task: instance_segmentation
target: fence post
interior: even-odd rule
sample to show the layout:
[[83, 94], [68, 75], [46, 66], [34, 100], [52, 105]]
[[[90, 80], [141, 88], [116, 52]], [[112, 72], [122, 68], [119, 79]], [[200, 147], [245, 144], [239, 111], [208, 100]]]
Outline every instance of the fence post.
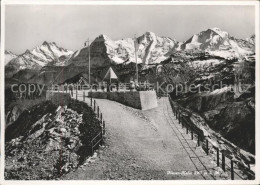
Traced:
[[250, 171], [250, 163], [247, 164], [247, 165]]
[[104, 144], [103, 133], [101, 130], [101, 135], [102, 139], [101, 137], [101, 143], [99, 144], [103, 145]]
[[100, 118], [102, 124], [102, 113], [100, 113]]
[[92, 157], [94, 153], [93, 150], [93, 141], [91, 141], [91, 155]]
[[186, 134], [188, 134], [188, 126], [186, 124]]
[[83, 100], [85, 103], [85, 91], [83, 89]]
[[208, 156], [209, 154], [209, 150], [208, 143], [208, 139], [206, 137], [206, 152]]
[[233, 159], [231, 159], [231, 180], [234, 180], [234, 169], [233, 166], [234, 168], [233, 162], [234, 164]]
[[200, 137], [201, 136], [197, 135], [198, 136], [197, 141], [198, 146], [200, 146]]
[[181, 114], [179, 110], [178, 115], [178, 119], [180, 124], [181, 123], [181, 119], [179, 118], [181, 118]]
[[222, 150], [222, 168], [225, 173], [225, 157], [224, 150]]
[[99, 119], [99, 106], [97, 106], [97, 116]]
[[91, 96], [91, 108], [92, 106], [92, 100], [93, 102], [92, 97], [92, 93]]
[[217, 148], [217, 166], [219, 166], [219, 148]]
[[191, 128], [191, 140], [193, 140], [193, 130]]
[[105, 135], [105, 121], [103, 121], [103, 135]]
[[76, 86], [76, 101], [78, 97], [78, 90]]
[[94, 102], [94, 111], [95, 113], [96, 106], [95, 99]]

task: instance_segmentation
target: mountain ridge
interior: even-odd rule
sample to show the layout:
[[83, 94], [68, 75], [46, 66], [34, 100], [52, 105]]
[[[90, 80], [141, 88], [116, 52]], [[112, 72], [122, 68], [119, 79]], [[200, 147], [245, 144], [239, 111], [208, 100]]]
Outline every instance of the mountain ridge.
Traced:
[[[137, 47], [137, 62], [144, 65], [157, 64], [167, 59], [174, 52], [183, 50], [196, 49], [203, 50], [214, 56], [218, 56], [226, 58], [231, 58], [238, 57], [254, 52], [254, 35], [245, 39], [238, 39], [229, 35], [229, 33], [218, 28], [214, 27], [200, 32], [192, 36], [187, 40], [183, 42], [176, 41], [176, 40], [169, 37], [161, 36], [157, 36], [154, 32], [148, 31], [136, 38], [138, 44], [135, 46], [135, 38], [124, 38], [117, 40], [112, 40], [109, 36], [102, 34], [95, 38], [90, 45], [90, 50], [91, 66], [92, 68], [111, 65], [135, 63], [135, 47]], [[85, 46], [74, 52], [68, 50], [58, 46], [55, 42], [50, 42], [44, 41], [41, 45], [36, 47], [31, 50], [27, 50], [23, 53], [19, 55], [6, 54], [6, 61], [5, 59], [7, 77], [10, 77], [19, 71], [25, 69], [29, 69], [38, 70], [45, 66], [68, 66], [71, 64], [78, 66], [88, 66], [88, 46]]]
[[6, 62], [5, 69], [6, 67], [6, 77], [10, 77], [21, 70], [25, 69], [29, 69], [38, 70], [44, 66], [48, 65], [52, 64], [50, 65], [56, 64], [54, 65], [60, 66], [64, 65], [65, 61], [70, 57], [73, 52], [58, 46], [57, 46], [55, 42], [50, 42], [44, 41], [41, 45], [37, 46], [31, 50], [27, 49], [23, 54], [17, 55], [10, 60]]

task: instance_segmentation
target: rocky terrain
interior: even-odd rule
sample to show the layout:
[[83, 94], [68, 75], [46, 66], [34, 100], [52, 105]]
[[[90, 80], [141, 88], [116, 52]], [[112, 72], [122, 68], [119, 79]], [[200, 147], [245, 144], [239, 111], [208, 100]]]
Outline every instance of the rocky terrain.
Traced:
[[[185, 68], [189, 74], [185, 76], [188, 78], [187, 85], [194, 84], [193, 92], [184, 89], [183, 91], [178, 93], [175, 91], [171, 94], [172, 98], [178, 102], [184, 107], [189, 109], [198, 114], [204, 119], [209, 127], [219, 134], [239, 147], [253, 154], [255, 153], [255, 78], [254, 74], [255, 68], [255, 61], [253, 56], [251, 59], [241, 58], [226, 59], [221, 57], [215, 58], [199, 53], [193, 55], [193, 57], [188, 57], [189, 55], [185, 54], [185, 60], [182, 53], [176, 53], [172, 58], [172, 60], [166, 61], [166, 72], [174, 65], [176, 70], [175, 73], [166, 73], [168, 83], [179, 83], [184, 84], [184, 77], [182, 77], [183, 69], [181, 61], [189, 61], [189, 63], [193, 64], [192, 67]], [[199, 68], [195, 66], [199, 64]], [[177, 76], [182, 76], [179, 78], [175, 77]]]
[[[165, 82], [173, 84], [182, 83], [195, 84], [195, 92], [182, 93], [178, 95], [172, 92], [172, 98], [177, 101], [185, 107], [199, 114], [213, 130], [243, 149], [252, 153], [255, 153], [254, 142], [254, 118], [255, 114], [254, 101], [255, 93], [244, 93], [238, 90], [244, 88], [243, 85], [249, 84], [250, 89], [254, 89], [255, 78], [254, 74], [255, 70], [255, 35], [244, 39], [232, 37], [229, 33], [218, 28], [210, 28], [194, 35], [184, 42], [177, 41], [168, 37], [158, 36], [151, 32], [147, 32], [137, 38], [138, 45], [136, 43], [139, 77], [140, 82], [147, 80], [152, 83], [161, 82]], [[6, 56], [15, 57], [6, 64], [6, 86], [15, 83], [24, 82], [45, 84], [49, 85], [55, 83], [73, 82], [80, 75], [88, 77], [88, 47], [86, 46], [73, 53], [65, 49], [60, 48], [54, 43], [48, 43], [44, 42], [41, 46], [16, 57], [8, 52], [6, 52]], [[115, 41], [105, 35], [100, 35], [90, 44], [91, 72], [91, 81], [102, 81], [107, 69], [111, 66], [119, 78], [121, 82], [129, 82], [130, 78], [135, 75], [135, 57], [134, 53], [135, 49], [134, 38], [124, 38]], [[217, 86], [209, 92], [204, 89], [208, 83], [210, 87], [221, 84], [232, 85], [231, 89], [222, 88]], [[157, 73], [157, 66], [163, 66], [163, 70]], [[241, 137], [244, 130], [245, 134]], [[198, 89], [202, 90], [201, 94]], [[6, 57], [6, 61], [10, 60]]]
[[91, 108], [85, 104], [77, 101], [73, 101], [67, 106], [62, 107], [54, 105], [49, 101], [45, 101], [23, 112], [15, 122], [6, 129], [5, 158], [5, 179], [22, 179], [31, 180], [56, 179], [81, 165], [91, 153], [90, 146], [90, 141], [97, 133], [101, 131], [101, 128]]

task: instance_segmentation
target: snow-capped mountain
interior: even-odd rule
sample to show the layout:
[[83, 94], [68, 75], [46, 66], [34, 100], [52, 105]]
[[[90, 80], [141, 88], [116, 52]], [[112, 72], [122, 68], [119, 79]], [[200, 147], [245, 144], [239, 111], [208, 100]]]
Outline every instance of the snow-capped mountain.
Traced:
[[[219, 56], [223, 58], [237, 58], [251, 55], [255, 52], [254, 43], [254, 36], [247, 39], [238, 39], [231, 36], [225, 31], [223, 31], [218, 28], [211, 28], [213, 29], [208, 29], [192, 36], [191, 38], [184, 42], [179, 42], [168, 37], [160, 37], [151, 32], [147, 32], [136, 38], [124, 38], [115, 41], [103, 34], [94, 39], [94, 40], [90, 45], [90, 51], [91, 67], [104, 67], [109, 66], [112, 64], [124, 64], [135, 63], [135, 47], [137, 51], [137, 62], [145, 65], [159, 63], [169, 59], [169, 56], [177, 51], [181, 51], [200, 50], [212, 56]], [[67, 66], [71, 64], [78, 67], [83, 66], [88, 67], [89, 52], [89, 48], [86, 46], [73, 53], [74, 52], [59, 47], [53, 42], [45, 42], [32, 50], [26, 50], [26, 52], [17, 56], [6, 53], [6, 69], [5, 71], [6, 77], [11, 77], [20, 70], [27, 69], [38, 70], [45, 66]], [[136, 39], [138, 44], [134, 44]], [[9, 61], [7, 60], [13, 58]]]
[[[134, 38], [124, 38], [120, 40], [114, 41], [105, 35], [100, 35], [91, 43], [90, 48], [91, 65], [97, 66], [101, 66], [108, 65], [112, 63], [117, 64], [135, 62], [135, 45]], [[160, 37], [151, 32], [146, 32], [146, 33], [137, 38], [138, 44], [136, 44], [137, 52], [137, 59], [138, 63], [149, 64], [158, 63], [164, 60], [168, 57], [168, 53], [178, 48], [178, 42], [170, 38], [166, 37]], [[84, 47], [73, 54], [68, 63], [68, 65], [72, 63], [76, 65], [88, 65], [88, 47]]]
[[255, 43], [255, 34], [253, 34], [250, 38], [246, 38], [246, 42], [247, 41], [250, 43], [254, 45]]
[[253, 45], [249, 41], [232, 37], [225, 31], [223, 31], [218, 28], [211, 28], [213, 29], [208, 29], [192, 36], [191, 38], [186, 41], [181, 45], [181, 49], [185, 50], [186, 49], [199, 49], [207, 51], [212, 55], [215, 55], [220, 56], [226, 58], [238, 57], [252, 53], [254, 49], [253, 50]]
[[209, 49], [216, 50], [221, 48], [219, 47], [227, 46], [229, 45], [227, 41], [228, 37], [228, 33], [224, 31], [222, 31], [218, 28], [212, 28], [214, 29], [209, 29], [205, 31], [203, 31], [199, 33], [194, 35], [184, 43], [181, 47], [183, 49]]
[[48, 42], [44, 41], [43, 44], [31, 50], [27, 50], [22, 54], [16, 57], [9, 61], [6, 65], [6, 71], [8, 75], [8, 76], [17, 72], [23, 69], [35, 69], [37, 70], [44, 66], [48, 65], [52, 65], [61, 66], [66, 62], [73, 52], [62, 48], [57, 46], [55, 42]]
[[10, 61], [18, 56], [10, 51], [5, 50], [5, 65], [9, 63], [9, 61]]

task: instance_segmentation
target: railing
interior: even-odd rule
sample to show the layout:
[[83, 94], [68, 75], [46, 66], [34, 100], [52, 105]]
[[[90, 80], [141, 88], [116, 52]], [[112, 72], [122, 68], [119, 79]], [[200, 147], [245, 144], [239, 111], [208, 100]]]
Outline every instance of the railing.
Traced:
[[[92, 138], [91, 143], [91, 155], [95, 154], [94, 153], [94, 149], [98, 146], [104, 142], [105, 130], [105, 121], [103, 120], [103, 116], [101, 112], [100, 113], [100, 109], [96, 102], [96, 100], [93, 101], [92, 97], [91, 96], [91, 101], [90, 105], [97, 117], [97, 119], [98, 119], [102, 130], [94, 137]], [[85, 93], [83, 93], [83, 100], [85, 103]]]
[[[135, 87], [135, 84], [132, 88], [130, 84], [131, 83], [121, 83], [115, 84], [117, 83], [112, 83], [110, 87], [111, 87], [110, 91], [130, 91], [134, 89], [138, 90], [139, 91], [147, 91], [152, 90], [154, 89], [154, 85], [150, 83], [138, 83], [138, 87]], [[47, 87], [47, 90], [53, 91], [64, 92], [69, 92], [73, 90], [90, 90], [89, 86], [88, 88], [84, 85], [80, 86], [82, 85], [73, 84], [75, 85], [55, 85]], [[107, 87], [107, 84], [93, 84], [92, 87], [92, 91], [106, 91]], [[103, 85], [103, 89], [102, 87]]]
[[[215, 153], [216, 155], [217, 166], [221, 166], [224, 172], [228, 171], [229, 169], [231, 181], [235, 179], [235, 174], [238, 178], [243, 179], [245, 179], [237, 172], [243, 165], [243, 173], [245, 173], [246, 174], [248, 179], [254, 179], [255, 175], [253, 171], [251, 170], [250, 169], [250, 165], [244, 166], [244, 165], [240, 163], [240, 161], [236, 159], [236, 153], [235, 153], [231, 150], [226, 150], [215, 144], [209, 137], [204, 135], [204, 132], [193, 123], [184, 116], [185, 111], [186, 112], [184, 108], [183, 108], [175, 102], [173, 102], [170, 96], [168, 96], [173, 112], [176, 117], [178, 121], [182, 126], [182, 128], [186, 127], [186, 134], [191, 134], [191, 139], [193, 140], [196, 135], [197, 141], [197, 146], [201, 145], [203, 150], [205, 151], [208, 156], [209, 154], [210, 149], [214, 155]], [[228, 162], [226, 159], [229, 159], [229, 164]], [[221, 157], [220, 159], [220, 155], [221, 153]], [[237, 169], [237, 171], [234, 170]]]
[[[101, 127], [101, 132], [99, 132], [96, 136], [92, 138], [91, 143], [91, 155], [95, 154], [94, 153], [95, 148], [104, 142], [105, 130], [105, 122], [103, 118], [103, 114], [101, 113], [100, 109], [95, 100], [91, 99], [93, 98], [91, 96], [90, 102], [90, 106], [93, 110], [96, 115], [98, 120]], [[85, 92], [83, 89], [83, 102], [85, 102], [86, 98]], [[78, 90], [76, 90], [76, 100], [78, 100]], [[62, 92], [64, 93], [64, 89]], [[73, 98], [73, 93], [72, 96]]]

